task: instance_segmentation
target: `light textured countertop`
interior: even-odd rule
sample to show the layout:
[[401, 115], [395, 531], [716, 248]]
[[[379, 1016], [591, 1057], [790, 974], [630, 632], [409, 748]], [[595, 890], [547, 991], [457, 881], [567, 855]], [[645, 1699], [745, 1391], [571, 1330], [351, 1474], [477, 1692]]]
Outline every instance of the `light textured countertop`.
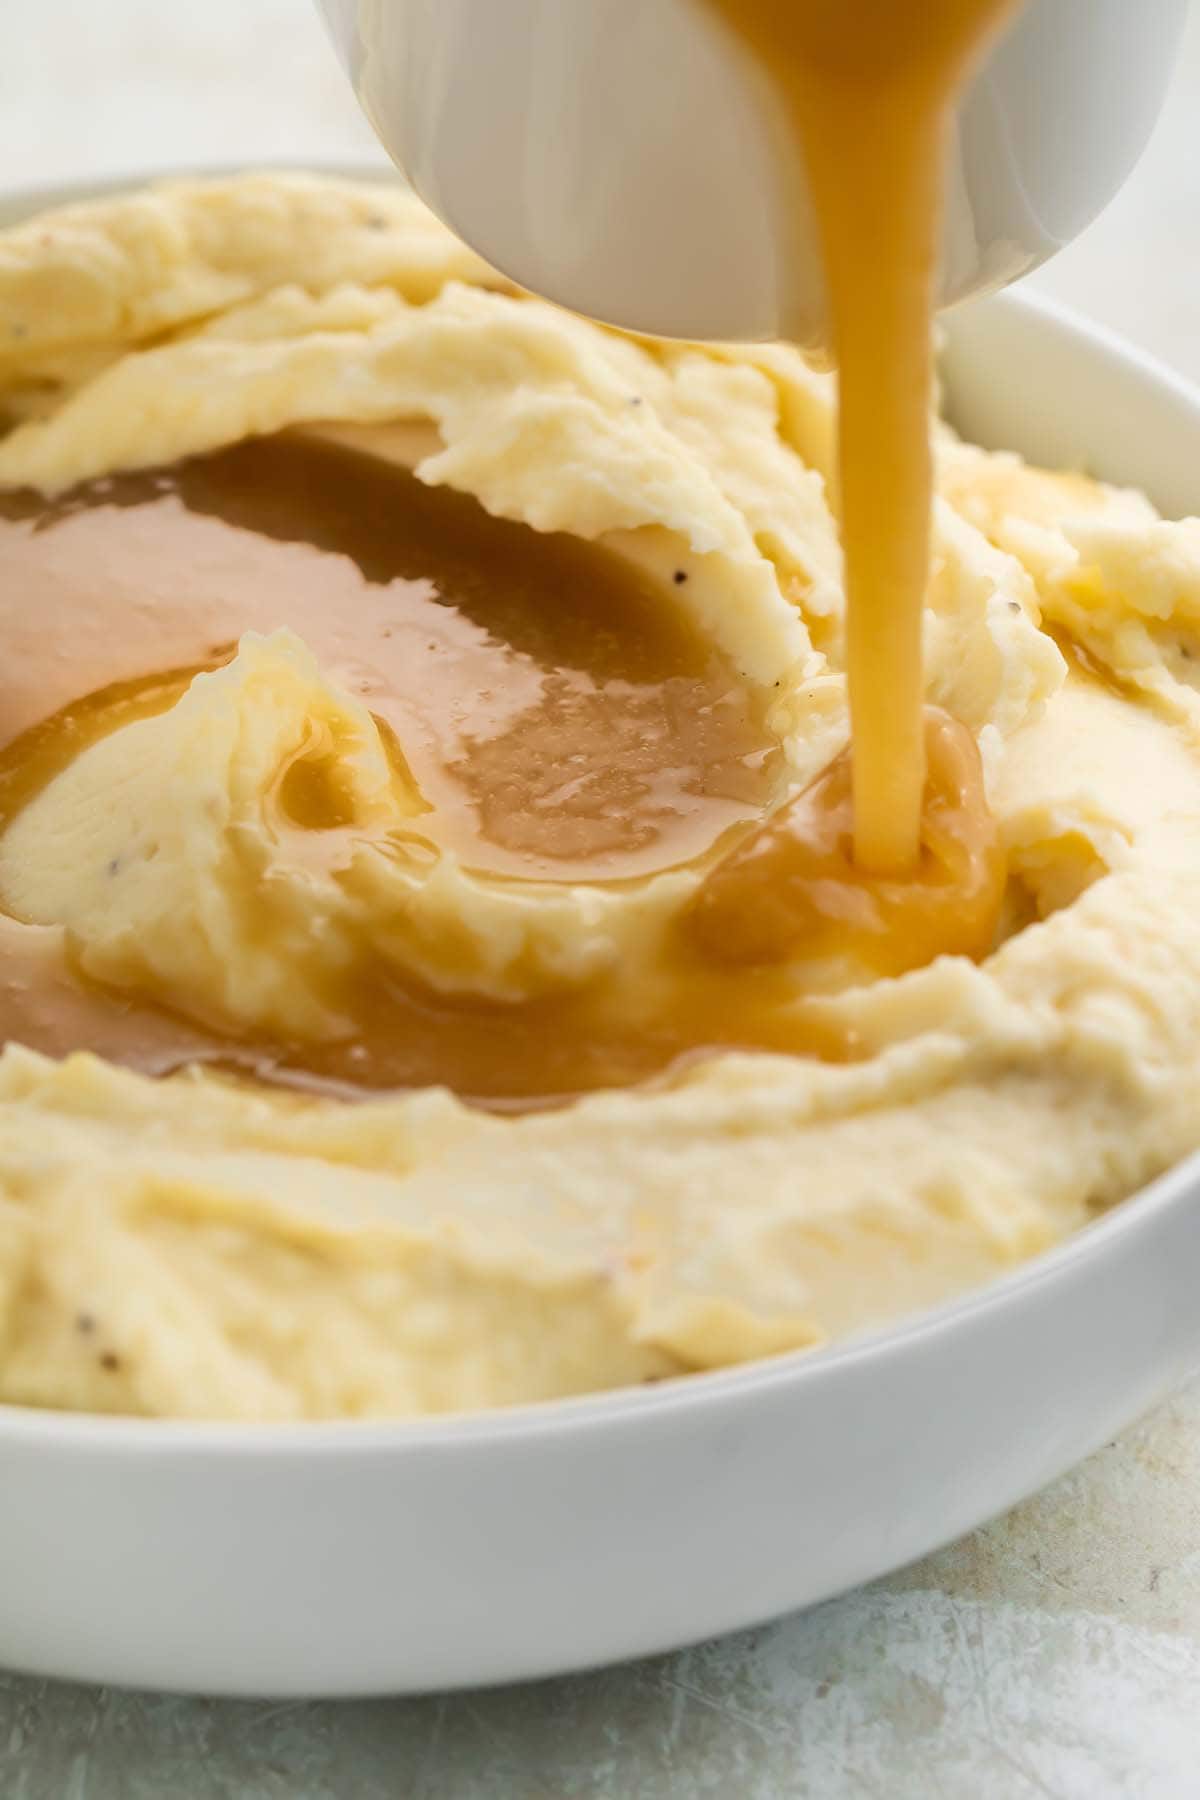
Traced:
[[[1200, 1386], [1005, 1519], [895, 1578], [780, 1624], [679, 1655], [583, 1678], [470, 1696], [324, 1705], [188, 1701], [69, 1687], [0, 1674], [0, 1800], [597, 1800], [938, 1800], [1191, 1800], [1200, 1793]], [[91, 178], [137, 170], [258, 161], [379, 158], [303, 0], [102, 0], [9, 0], [0, 10], [0, 185]], [[1200, 378], [1200, 18], [1195, 19], [1172, 103], [1138, 175], [1100, 224], [1036, 281]]]

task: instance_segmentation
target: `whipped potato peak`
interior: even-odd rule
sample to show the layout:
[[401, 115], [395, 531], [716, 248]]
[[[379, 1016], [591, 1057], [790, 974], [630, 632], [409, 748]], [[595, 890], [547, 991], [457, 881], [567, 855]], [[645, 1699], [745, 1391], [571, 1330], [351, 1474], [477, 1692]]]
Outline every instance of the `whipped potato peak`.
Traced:
[[0, 842], [0, 893], [9, 914], [39, 924], [61, 924], [76, 945], [83, 972], [115, 987], [156, 986], [188, 1013], [318, 1037], [339, 1028], [335, 982], [352, 955], [349, 925], [332, 866], [322, 868], [300, 855], [289, 865], [286, 846], [323, 827], [342, 833], [392, 825], [420, 809], [393, 769], [368, 711], [325, 683], [313, 658], [292, 634], [281, 631], [268, 638], [246, 637], [230, 666], [197, 676], [168, 710], [124, 725], [84, 750], [17, 816]]
[[[816, 794], [844, 836], [847, 647], [843, 572], [831, 495], [833, 384], [785, 346], [741, 350], [633, 341], [510, 291], [405, 196], [377, 186], [268, 175], [162, 187], [61, 212], [0, 237], [0, 562], [5, 567], [0, 776], [0, 1400], [102, 1411], [267, 1419], [391, 1416], [553, 1398], [808, 1347], [894, 1319], [1014, 1268], [1200, 1144], [1200, 741], [1200, 528], [1077, 474], [1058, 476], [936, 433], [937, 487], [922, 634], [941, 804], [975, 808], [975, 912], [960, 936], [890, 960], [828, 925], [843, 905], [886, 912], [885, 888], [803, 893], [789, 912], [763, 871]], [[932, 900], [947, 843], [927, 844]]]

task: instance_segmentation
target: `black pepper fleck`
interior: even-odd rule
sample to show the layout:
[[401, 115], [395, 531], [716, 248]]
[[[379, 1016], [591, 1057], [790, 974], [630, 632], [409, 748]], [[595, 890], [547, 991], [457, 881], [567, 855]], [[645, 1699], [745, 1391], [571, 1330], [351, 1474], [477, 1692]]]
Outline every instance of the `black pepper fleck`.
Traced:
[[108, 1372], [116, 1372], [121, 1368], [120, 1357], [114, 1351], [104, 1351], [99, 1358], [100, 1366]]
[[677, 585], [685, 583], [688, 579], [687, 571], [677, 570], [674, 573], [674, 581]]
[[1180, 654], [1183, 659], [1189, 661], [1193, 659], [1193, 651], [1185, 645], [1180, 644]]
[[120, 857], [114, 857], [108, 864], [107, 872], [110, 877], [114, 877], [119, 873], [120, 865]]
[[630, 396], [629, 404], [632, 406], [639, 406], [643, 404], [643, 397], [639, 395]]
[[368, 216], [365, 222], [368, 229], [375, 231], [380, 231], [386, 229], [387, 225], [387, 220], [385, 216], [378, 214], [373, 214]]
[[28, 328], [25, 323], [17, 321], [10, 324], [10, 336], [14, 339], [20, 340], [28, 336]]
[[93, 1332], [96, 1326], [96, 1320], [94, 1315], [85, 1311], [81, 1311], [75, 1317], [75, 1328], [82, 1334], [87, 1335]]

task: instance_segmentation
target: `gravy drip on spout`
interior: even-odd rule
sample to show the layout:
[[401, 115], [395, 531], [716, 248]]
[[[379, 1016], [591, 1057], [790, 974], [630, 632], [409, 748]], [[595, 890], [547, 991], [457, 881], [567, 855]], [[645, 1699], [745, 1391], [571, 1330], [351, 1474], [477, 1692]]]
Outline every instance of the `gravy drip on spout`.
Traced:
[[921, 642], [923, 600], [928, 573], [932, 475], [929, 428], [932, 399], [931, 325], [941, 236], [943, 169], [955, 103], [975, 65], [1019, 0], [747, 0], [709, 0], [771, 73], [807, 169], [824, 261], [832, 337], [839, 373], [839, 483], [847, 595], [847, 671], [851, 714], [854, 860], [865, 876], [906, 876], [918, 869], [926, 775]]

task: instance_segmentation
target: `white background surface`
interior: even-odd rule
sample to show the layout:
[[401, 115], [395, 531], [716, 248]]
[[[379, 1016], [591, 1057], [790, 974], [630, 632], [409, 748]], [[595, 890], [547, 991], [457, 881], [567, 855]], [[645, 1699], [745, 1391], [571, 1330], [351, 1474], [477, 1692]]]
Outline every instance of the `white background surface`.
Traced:
[[[1200, 1795], [1200, 1388], [1191, 1390], [1041, 1497], [963, 1543], [892, 1580], [774, 1627], [633, 1668], [506, 1692], [348, 1705], [207, 1703], [56, 1686], [0, 1674], [0, 1800], [637, 1800], [939, 1800], [1189, 1800]], [[303, 0], [4, 0], [0, 7], [0, 186], [240, 161], [380, 158]], [[1169, 111], [1137, 176], [1101, 223], [1036, 281], [1200, 379], [1200, 17], [1195, 19]]]

